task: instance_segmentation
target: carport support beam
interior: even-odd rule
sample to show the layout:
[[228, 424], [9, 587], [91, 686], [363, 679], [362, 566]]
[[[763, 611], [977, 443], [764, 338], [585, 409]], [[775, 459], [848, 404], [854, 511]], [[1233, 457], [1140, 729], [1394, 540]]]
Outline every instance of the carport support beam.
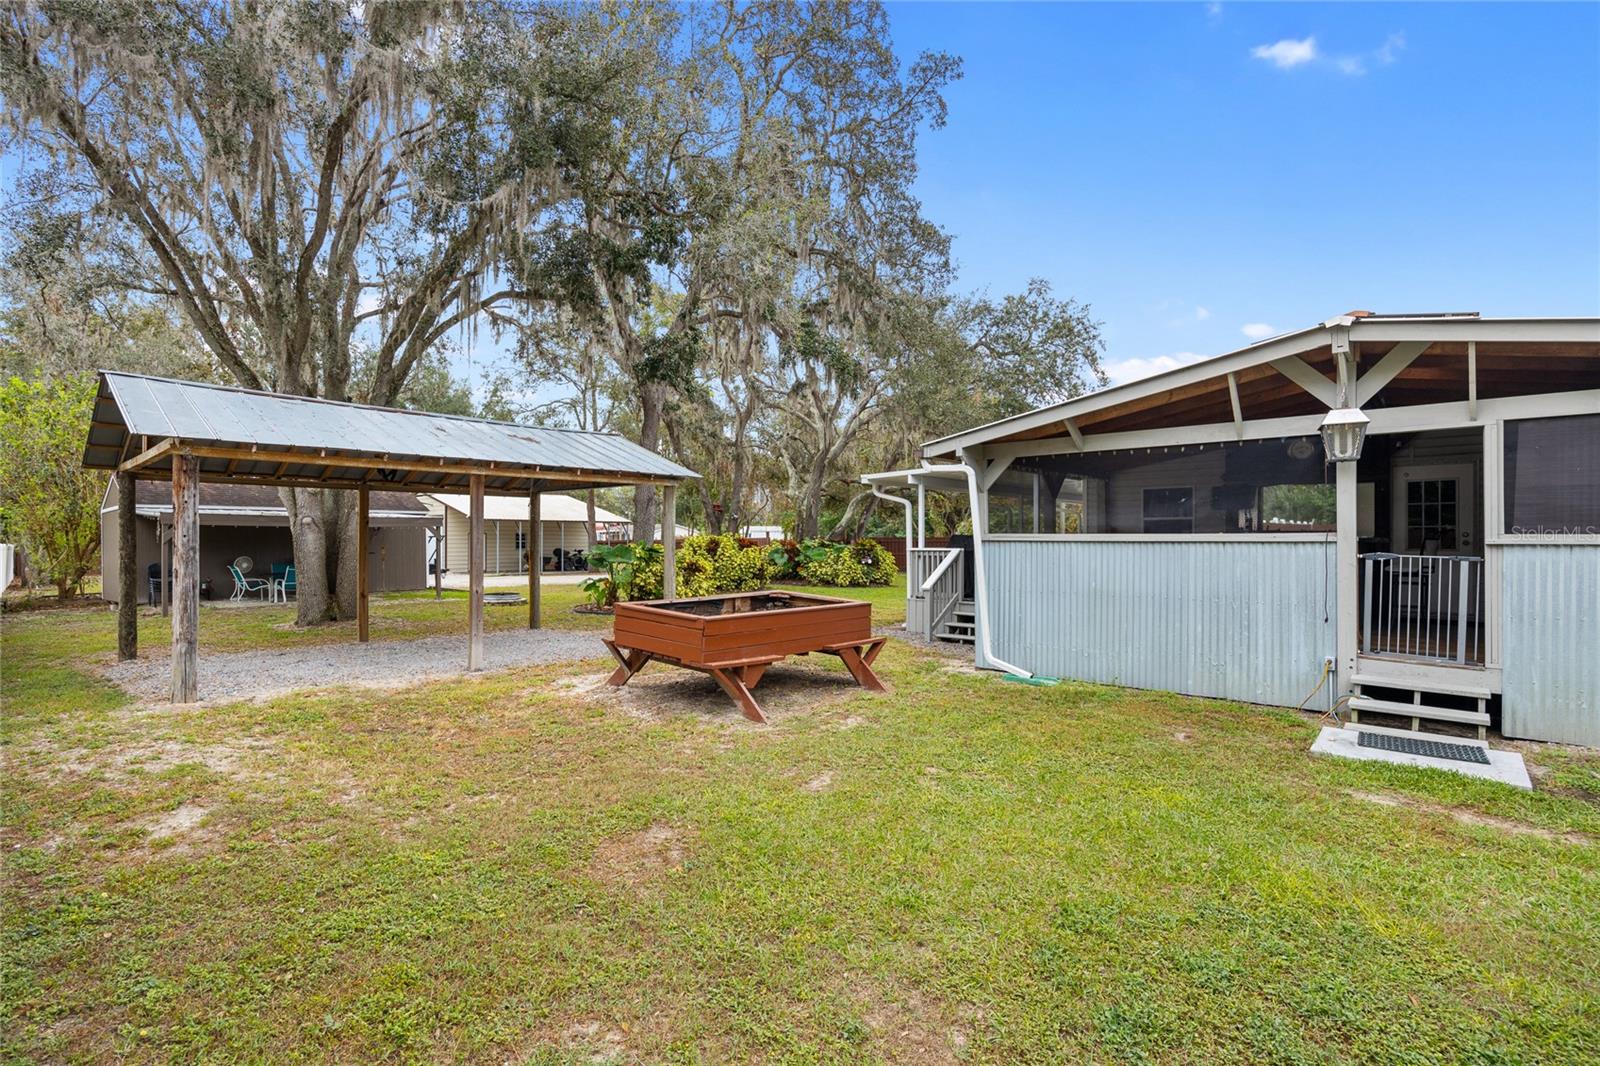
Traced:
[[484, 475], [474, 473], [469, 480], [469, 497], [470, 501], [468, 558], [469, 562], [469, 630], [468, 671], [482, 670], [483, 665], [484, 558]]
[[526, 539], [528, 558], [528, 573], [529, 629], [539, 629], [541, 625], [541, 580], [543, 546], [542, 537], [541, 494], [536, 490], [531, 490], [529, 501], [529, 518], [528, 535]]
[[199, 573], [198, 509], [200, 460], [192, 454], [182, 453], [174, 457], [172, 470], [173, 514], [172, 671], [172, 703], [192, 703], [198, 699], [198, 653]]
[[118, 475], [118, 658], [122, 661], [137, 659], [137, 600], [138, 584], [135, 483], [130, 474]]
[[358, 491], [357, 523], [357, 583], [356, 588], [357, 606], [358, 640], [361, 644], [369, 642], [369, 575], [368, 568], [370, 501], [368, 488], [363, 486]]
[[663, 598], [668, 600], [676, 598], [675, 546], [676, 516], [676, 484], [668, 484], [662, 488], [661, 528], [663, 551]]

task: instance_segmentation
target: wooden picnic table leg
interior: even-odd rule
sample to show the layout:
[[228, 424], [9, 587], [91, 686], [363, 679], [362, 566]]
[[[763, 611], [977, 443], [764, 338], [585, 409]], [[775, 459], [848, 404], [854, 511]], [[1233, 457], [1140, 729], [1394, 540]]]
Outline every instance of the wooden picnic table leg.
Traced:
[[722, 688], [736, 703], [745, 717], [754, 722], [766, 724], [767, 720], [762, 710], [746, 686], [738, 672], [719, 668], [710, 668], [709, 672]]
[[650, 652], [631, 649], [625, 652], [610, 640], [602, 640], [619, 665], [608, 680], [608, 684], [615, 686], [622, 686], [643, 668], [653, 658]]
[[752, 689], [760, 682], [769, 664], [765, 663], [758, 663], [742, 667], [741, 678], [746, 687]]
[[856, 681], [861, 687], [877, 692], [887, 692], [888, 690], [861, 655], [856, 647], [846, 646], [837, 649], [836, 653], [849, 670]]
[[878, 655], [887, 643], [887, 639], [878, 639], [871, 644], [863, 656], [863, 662], [870, 667]]

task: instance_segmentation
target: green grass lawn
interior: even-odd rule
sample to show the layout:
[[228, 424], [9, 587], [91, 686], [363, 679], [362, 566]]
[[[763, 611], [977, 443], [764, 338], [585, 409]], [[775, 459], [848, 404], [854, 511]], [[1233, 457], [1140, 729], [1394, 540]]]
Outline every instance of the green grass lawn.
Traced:
[[[1022, 687], [895, 641], [878, 662], [894, 693], [876, 696], [840, 683], [837, 671], [780, 678], [773, 727], [744, 725], [696, 674], [646, 672], [676, 711], [652, 716], [595, 683], [600, 661], [512, 671], [388, 692], [332, 690], [231, 706], [136, 708], [94, 669], [115, 647], [110, 611], [35, 610], [3, 619], [4, 893], [0, 1059], [5, 1061], [836, 1062], [1596, 1062], [1600, 1046], [1600, 755], [1528, 745], [1541, 789], [1532, 795], [1439, 772], [1310, 758], [1313, 720], [1287, 711], [1082, 685]], [[287, 608], [205, 611], [200, 628], [205, 649], [271, 648], [351, 638], [349, 627], [294, 631]], [[391, 596], [373, 604], [374, 640], [463, 631], [463, 600]], [[604, 628], [604, 620], [574, 615], [575, 587], [546, 589], [550, 625]], [[903, 613], [899, 589], [870, 592], [882, 622]], [[521, 610], [490, 611], [491, 627], [523, 625]], [[145, 642], [166, 637], [158, 616], [141, 621]]]

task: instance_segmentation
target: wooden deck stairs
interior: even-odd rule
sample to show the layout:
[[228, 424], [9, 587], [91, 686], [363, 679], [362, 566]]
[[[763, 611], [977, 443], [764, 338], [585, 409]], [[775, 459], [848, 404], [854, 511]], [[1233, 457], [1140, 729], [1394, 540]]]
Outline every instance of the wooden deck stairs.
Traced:
[[972, 600], [962, 599], [952, 610], [949, 617], [941, 624], [934, 634], [935, 639], [948, 642], [961, 643], [971, 645], [975, 643], [976, 625], [975, 605]]
[[1351, 724], [1361, 729], [1360, 717], [1362, 713], [1379, 714], [1409, 719], [1411, 732], [1421, 734], [1423, 721], [1446, 722], [1476, 726], [1478, 739], [1485, 740], [1490, 720], [1487, 705], [1491, 691], [1465, 683], [1459, 684], [1430, 681], [1425, 684], [1405, 682], [1393, 677], [1379, 677], [1357, 674], [1354, 678], [1355, 695], [1348, 703]]

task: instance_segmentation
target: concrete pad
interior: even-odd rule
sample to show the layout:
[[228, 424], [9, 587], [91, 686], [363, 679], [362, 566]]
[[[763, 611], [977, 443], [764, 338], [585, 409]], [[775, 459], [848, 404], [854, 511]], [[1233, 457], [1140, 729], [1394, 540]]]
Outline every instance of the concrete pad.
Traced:
[[[1327, 726], [1321, 730], [1311, 749], [1314, 754], [1333, 755], [1351, 759], [1383, 762], [1444, 770], [1498, 782], [1530, 791], [1532, 786], [1521, 754], [1488, 748], [1489, 765], [1470, 763], [1363, 747], [1359, 745], [1360, 730]], [[1458, 742], [1456, 737], [1429, 737], [1447, 742]]]

